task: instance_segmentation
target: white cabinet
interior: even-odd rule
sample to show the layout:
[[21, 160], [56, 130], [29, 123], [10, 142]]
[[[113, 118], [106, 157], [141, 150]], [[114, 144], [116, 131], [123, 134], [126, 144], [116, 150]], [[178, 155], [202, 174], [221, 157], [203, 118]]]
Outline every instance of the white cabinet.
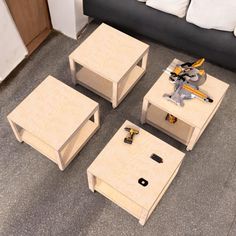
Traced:
[[10, 14], [7, 6], [4, 0], [0, 0], [0, 36], [1, 34], [0, 43], [0, 83], [4, 80], [9, 73], [23, 60], [28, 53], [26, 48], [20, 36], [13, 20]]
[[83, 14], [83, 1], [81, 0], [48, 0], [49, 9], [53, 28], [72, 38], [76, 39], [78, 34], [88, 22], [88, 17], [84, 15]]

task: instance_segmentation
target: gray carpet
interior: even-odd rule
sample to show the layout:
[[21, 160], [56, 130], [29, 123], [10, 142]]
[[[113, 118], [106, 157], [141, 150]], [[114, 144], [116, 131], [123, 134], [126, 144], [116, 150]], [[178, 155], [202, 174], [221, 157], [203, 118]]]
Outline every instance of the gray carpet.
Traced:
[[[13, 235], [102, 235], [142, 235], [159, 236], [181, 235], [232, 236], [236, 235], [236, 122], [235, 118], [236, 110], [236, 74], [207, 62], [205, 68], [208, 73], [230, 84], [230, 88], [220, 108], [194, 148], [191, 152], [187, 152], [184, 161], [178, 174], [144, 227], [140, 225], [136, 219], [98, 193], [92, 193], [87, 187], [86, 170], [102, 149], [126, 119], [140, 125], [139, 120], [141, 110], [142, 98], [169, 64], [175, 57], [184, 61], [195, 60], [192, 57], [160, 45], [142, 37], [136, 36], [150, 45], [150, 55], [146, 74], [134, 88], [117, 109], [113, 110], [110, 103], [91, 92], [80, 86], [74, 88], [98, 102], [101, 109], [101, 128], [63, 173], [56, 165], [26, 144], [20, 144], [15, 138], [6, 119], [7, 114], [15, 108], [49, 73], [73, 88], [68, 63], [68, 55], [98, 26], [93, 22], [78, 41], [73, 40], [57, 33], [52, 33], [48, 40], [15, 71], [0, 87], [0, 107], [1, 111], [0, 126], [0, 235], [4, 236]], [[185, 146], [148, 125], [143, 125], [146, 130], [181, 150], [185, 151]]]

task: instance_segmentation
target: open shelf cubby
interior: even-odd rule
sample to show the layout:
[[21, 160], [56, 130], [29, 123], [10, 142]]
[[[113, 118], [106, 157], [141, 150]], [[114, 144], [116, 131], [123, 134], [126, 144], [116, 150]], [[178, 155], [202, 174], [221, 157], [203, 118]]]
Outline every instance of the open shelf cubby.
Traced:
[[[98, 128], [98, 125], [90, 120], [89, 120], [71, 137], [70, 141], [66, 143], [60, 152], [62, 158], [62, 162], [66, 165], [70, 162], [86, 143]], [[20, 134], [22, 141], [23, 141], [31, 146], [56, 163], [57, 163], [57, 159], [56, 152], [52, 147], [44, 142], [36, 136], [27, 131], [28, 130], [21, 129]]]
[[188, 144], [194, 129], [193, 127], [183, 121], [177, 118], [177, 122], [173, 124], [170, 124], [165, 118], [168, 113], [155, 106], [151, 104], [148, 109], [147, 114], [146, 121], [153, 126], [166, 133], [180, 142], [186, 145]]

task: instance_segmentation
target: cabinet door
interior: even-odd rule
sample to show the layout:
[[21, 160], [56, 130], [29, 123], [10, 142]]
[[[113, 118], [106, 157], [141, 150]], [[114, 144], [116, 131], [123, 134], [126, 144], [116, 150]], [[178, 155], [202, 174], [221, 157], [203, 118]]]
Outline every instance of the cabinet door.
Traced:
[[29, 52], [29, 54], [33, 52], [43, 41], [48, 35], [50, 33], [51, 27], [48, 8], [47, 4], [47, 0], [6, 0], [6, 2], [20, 34]]

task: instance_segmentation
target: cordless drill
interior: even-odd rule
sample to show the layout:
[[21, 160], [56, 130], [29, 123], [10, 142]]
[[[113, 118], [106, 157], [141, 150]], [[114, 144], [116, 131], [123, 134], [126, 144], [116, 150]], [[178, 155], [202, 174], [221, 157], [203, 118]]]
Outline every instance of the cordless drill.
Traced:
[[134, 135], [139, 134], [139, 131], [133, 128], [126, 127], [125, 130], [129, 132], [126, 138], [124, 138], [124, 142], [128, 144], [132, 144]]

